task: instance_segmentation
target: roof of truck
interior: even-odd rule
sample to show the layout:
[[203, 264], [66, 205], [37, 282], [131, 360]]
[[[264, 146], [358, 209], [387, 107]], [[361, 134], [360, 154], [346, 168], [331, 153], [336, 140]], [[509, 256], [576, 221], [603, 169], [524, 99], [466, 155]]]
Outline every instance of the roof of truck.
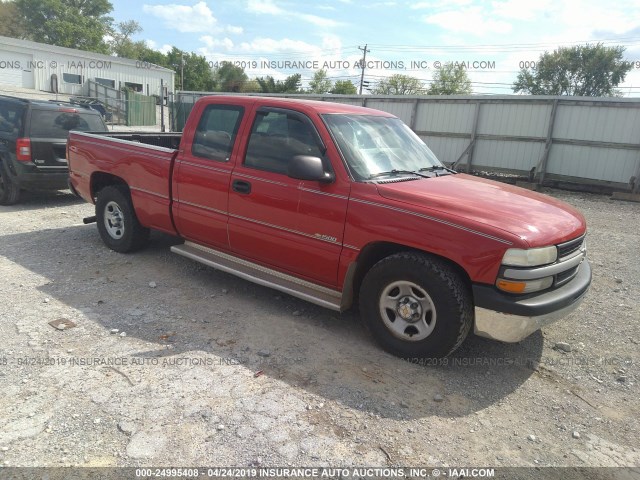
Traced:
[[371, 115], [394, 117], [392, 114], [374, 109], [342, 103], [312, 100], [292, 98], [232, 95], [209, 95], [211, 96], [201, 97], [198, 101], [205, 101], [213, 103], [219, 102], [228, 103], [234, 103], [238, 105], [247, 105], [258, 104], [258, 106], [280, 107], [285, 108], [294, 106], [303, 107], [302, 109], [308, 111], [313, 111], [319, 114], [330, 114], [335, 113], [348, 114]]

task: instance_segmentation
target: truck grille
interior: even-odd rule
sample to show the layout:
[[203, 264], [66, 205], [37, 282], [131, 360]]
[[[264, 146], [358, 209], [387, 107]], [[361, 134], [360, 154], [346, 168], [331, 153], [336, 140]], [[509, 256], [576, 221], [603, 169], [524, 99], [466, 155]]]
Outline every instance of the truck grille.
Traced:
[[571, 255], [576, 252], [581, 248], [584, 241], [584, 235], [580, 237], [561, 244], [557, 245], [558, 253], [558, 259], [562, 259]]
[[555, 276], [555, 280], [554, 285], [558, 287], [570, 281], [578, 272], [579, 266], [575, 267], [560, 273]]

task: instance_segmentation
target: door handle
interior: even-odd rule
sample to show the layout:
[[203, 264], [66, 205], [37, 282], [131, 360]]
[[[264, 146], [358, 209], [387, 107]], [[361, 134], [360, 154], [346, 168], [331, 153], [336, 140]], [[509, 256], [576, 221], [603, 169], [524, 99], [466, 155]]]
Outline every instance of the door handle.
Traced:
[[246, 181], [238, 180], [234, 180], [232, 183], [232, 187], [233, 191], [244, 194], [249, 194], [251, 191], [251, 183], [250, 183]]

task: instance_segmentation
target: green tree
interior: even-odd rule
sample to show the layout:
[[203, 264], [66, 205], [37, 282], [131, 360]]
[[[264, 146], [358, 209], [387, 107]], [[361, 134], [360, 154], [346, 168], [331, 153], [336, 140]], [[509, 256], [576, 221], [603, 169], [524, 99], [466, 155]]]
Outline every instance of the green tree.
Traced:
[[261, 90], [261, 93], [298, 93], [300, 90], [300, 86], [301, 74], [295, 74], [288, 77], [284, 81], [278, 80], [276, 82], [272, 76], [262, 77], [256, 78]]
[[26, 31], [22, 22], [17, 21], [20, 15], [15, 3], [13, 2], [6, 2], [0, 1], [0, 35], [3, 36], [15, 38], [26, 38]]
[[161, 52], [148, 47], [144, 41], [133, 41], [132, 36], [142, 31], [142, 29], [136, 21], [131, 20], [119, 23], [113, 30], [110, 43], [111, 52], [119, 57], [137, 60], [139, 60], [167, 68], [172, 68], [168, 62], [167, 56]]
[[205, 57], [192, 53], [182, 51], [174, 46], [171, 51], [167, 53], [167, 67], [175, 70], [177, 82], [179, 85], [181, 76], [181, 64], [183, 69], [184, 85], [180, 85], [180, 90], [187, 91], [213, 91], [215, 85], [212, 71]]
[[315, 72], [312, 79], [309, 83], [308, 93], [317, 94], [323, 94], [329, 92], [333, 86], [331, 80], [328, 79], [326, 70], [320, 69]]
[[388, 78], [379, 81], [376, 87], [373, 91], [374, 94], [389, 95], [415, 95], [421, 93], [423, 89], [421, 81], [417, 78], [402, 74], [394, 74]]
[[111, 33], [112, 18], [108, 15], [114, 8], [108, 0], [16, 0], [15, 4], [18, 15], [15, 21], [23, 25], [25, 32], [25, 37], [38, 42], [101, 53], [109, 53], [110, 48], [104, 38]]
[[525, 93], [535, 95], [613, 96], [619, 96], [620, 92], [615, 89], [624, 80], [626, 75], [632, 68], [632, 64], [623, 60], [625, 48], [621, 46], [607, 47], [600, 43], [593, 45], [585, 45], [569, 47], [560, 47], [552, 53], [546, 52], [541, 55], [534, 68], [522, 69], [518, 75], [513, 87], [514, 93]]
[[142, 32], [141, 26], [135, 20], [129, 20], [131, 21], [120, 22], [113, 30], [111, 34], [112, 39], [110, 42], [111, 51], [120, 57], [134, 59], [138, 59], [142, 49], [147, 46], [142, 41], [134, 42], [131, 37], [136, 34]]
[[265, 77], [267, 78], [261, 77], [257, 77], [256, 80], [260, 88], [260, 93], [274, 93], [276, 88], [274, 78], [270, 76]]
[[471, 83], [465, 68], [463, 64], [450, 63], [446, 63], [434, 74], [433, 81], [427, 92], [430, 95], [468, 95], [472, 93]]
[[357, 93], [357, 89], [355, 85], [349, 80], [337, 80], [332, 88], [329, 93], [335, 94], [339, 94], [352, 95]]
[[167, 56], [161, 52], [150, 48], [143, 42], [135, 42], [139, 47], [137, 50], [137, 55], [133, 57], [127, 57], [143, 61], [170, 69], [175, 68], [169, 64]]
[[218, 68], [213, 71], [213, 76], [215, 88], [217, 91], [226, 92], [242, 92], [248, 79], [248, 77], [244, 71], [244, 69], [236, 65], [231, 62], [223, 61]]
[[[301, 74], [295, 74], [287, 77], [282, 83], [281, 92], [276, 93], [297, 93], [301, 92]], [[278, 85], [281, 82], [277, 82]]]
[[248, 80], [244, 83], [241, 91], [244, 93], [259, 93], [261, 92], [261, 88], [259, 84], [256, 79], [252, 79]]

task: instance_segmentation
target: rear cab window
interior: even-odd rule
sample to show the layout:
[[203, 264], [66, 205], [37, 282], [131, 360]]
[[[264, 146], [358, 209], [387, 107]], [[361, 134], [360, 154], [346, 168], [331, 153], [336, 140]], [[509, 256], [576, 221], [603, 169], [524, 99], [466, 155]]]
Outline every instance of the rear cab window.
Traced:
[[31, 112], [30, 125], [30, 134], [32, 137], [55, 138], [67, 138], [69, 131], [107, 131], [106, 127], [100, 115], [99, 114], [87, 113], [73, 109], [62, 109], [58, 110], [50, 109], [38, 109], [34, 108]]
[[213, 104], [207, 106], [204, 111], [197, 126], [192, 145], [192, 155], [218, 161], [229, 161], [244, 111], [244, 107], [232, 105], [219, 105]]

